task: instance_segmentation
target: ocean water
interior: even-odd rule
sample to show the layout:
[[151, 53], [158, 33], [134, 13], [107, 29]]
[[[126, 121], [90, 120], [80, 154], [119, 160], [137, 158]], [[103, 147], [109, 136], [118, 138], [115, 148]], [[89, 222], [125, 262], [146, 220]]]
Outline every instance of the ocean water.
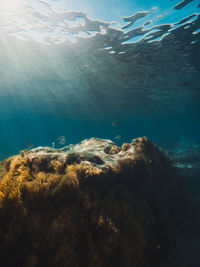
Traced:
[[52, 146], [59, 147], [73, 143], [77, 143], [86, 138], [97, 137], [114, 140], [119, 145], [140, 136], [147, 136], [154, 142], [165, 149], [180, 152], [193, 149], [200, 150], [200, 6], [200, 2], [196, 0], [179, 2], [174, 0], [157, 1], [147, 0], [143, 1], [133, 0], [101, 1], [81, 0], [77, 1], [57, 0], [12, 0], [0, 2], [0, 161], [27, 148], [41, 146]]

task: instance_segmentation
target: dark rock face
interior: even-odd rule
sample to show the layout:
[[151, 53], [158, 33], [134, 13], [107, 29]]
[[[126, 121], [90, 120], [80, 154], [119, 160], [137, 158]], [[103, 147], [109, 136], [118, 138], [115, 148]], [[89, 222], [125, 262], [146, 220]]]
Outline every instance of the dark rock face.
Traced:
[[179, 206], [184, 204], [184, 194], [180, 187], [180, 181], [165, 154], [148, 139], [144, 137], [133, 140], [130, 144], [124, 144], [119, 148], [111, 141], [94, 138], [84, 141], [77, 145], [64, 148], [58, 151], [51, 148], [38, 148], [7, 159], [4, 163], [4, 170], [0, 172], [0, 250], [2, 266], [71, 266], [75, 267], [90, 266], [108, 267], [115, 266], [149, 266], [173, 266], [171, 263], [176, 255], [176, 243], [178, 228], [183, 217]]

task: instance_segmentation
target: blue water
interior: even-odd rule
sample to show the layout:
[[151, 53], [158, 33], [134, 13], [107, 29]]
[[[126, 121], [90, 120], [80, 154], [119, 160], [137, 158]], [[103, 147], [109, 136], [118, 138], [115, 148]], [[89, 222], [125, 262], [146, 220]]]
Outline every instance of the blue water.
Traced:
[[[179, 10], [174, 8], [180, 1], [142, 1], [104, 1], [50, 1], [34, 1], [26, 0], [23, 6], [1, 4], [0, 35], [0, 82], [0, 160], [27, 148], [31, 142], [34, 147], [41, 146], [52, 146], [53, 141], [58, 148], [62, 145], [57, 142], [58, 137], [65, 136], [67, 144], [76, 143], [86, 138], [95, 137], [110, 139], [119, 144], [130, 141], [139, 136], [146, 136], [162, 147], [173, 150], [177, 150], [200, 146], [200, 91], [200, 17], [198, 5], [199, 1], [192, 1]], [[149, 11], [147, 15], [131, 24], [131, 16], [140, 11]], [[117, 120], [117, 125], [112, 125], [113, 120]], [[182, 20], [193, 14], [189, 19]], [[144, 26], [146, 21], [150, 22]]]

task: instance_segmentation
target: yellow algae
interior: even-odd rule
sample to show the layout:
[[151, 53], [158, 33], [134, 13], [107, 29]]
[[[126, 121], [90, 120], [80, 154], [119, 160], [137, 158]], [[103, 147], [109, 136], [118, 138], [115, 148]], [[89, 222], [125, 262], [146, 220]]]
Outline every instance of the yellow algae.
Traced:
[[[79, 163], [69, 163], [62, 161], [63, 158], [50, 157], [48, 153], [46, 158], [36, 154], [34, 159], [29, 154], [14, 156], [4, 161], [4, 168], [0, 175], [0, 227], [2, 262], [4, 267], [13, 266], [17, 261], [19, 266], [50, 266], [54, 267], [67, 266], [80, 267], [84, 265], [89, 267], [98, 266], [118, 266], [143, 267], [149, 259], [149, 251], [159, 251], [155, 248], [158, 243], [162, 247], [170, 246], [175, 237], [169, 233], [168, 228], [170, 221], [170, 210], [169, 205], [174, 205], [173, 199], [169, 199], [169, 191], [168, 174], [165, 170], [169, 168], [168, 161], [162, 153], [153, 146], [148, 139], [141, 138], [135, 142], [135, 154], [122, 154], [122, 158], [115, 163], [112, 168], [102, 169], [87, 161]], [[158, 226], [165, 230], [159, 235], [164, 236], [163, 240], [156, 237], [155, 232]], [[124, 144], [123, 150], [127, 151], [130, 145]], [[163, 252], [163, 259], [167, 259], [168, 255]], [[12, 257], [6, 257], [8, 250]], [[165, 189], [160, 193], [160, 187]]]
[[62, 168], [63, 165], [60, 161], [56, 160], [51, 160], [51, 164], [53, 167], [55, 172], [60, 172]]

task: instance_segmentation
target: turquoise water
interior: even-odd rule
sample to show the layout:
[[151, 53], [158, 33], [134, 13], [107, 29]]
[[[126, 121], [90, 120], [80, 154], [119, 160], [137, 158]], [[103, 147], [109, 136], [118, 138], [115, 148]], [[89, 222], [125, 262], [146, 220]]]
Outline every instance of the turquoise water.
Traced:
[[[178, 6], [179, 1], [142, 1], [103, 1], [33, 1], [27, 0], [21, 1], [13, 0], [8, 3], [1, 3], [0, 36], [0, 143], [0, 160], [29, 147], [46, 146], [60, 147], [66, 144], [76, 143], [86, 138], [97, 137], [114, 140], [117, 144], [129, 142], [134, 138], [141, 136], [146, 136], [162, 147], [176, 151], [200, 147], [200, 107], [199, 103], [200, 95], [200, 26], [199, 1], [184, 1]], [[65, 142], [60, 142], [59, 137], [65, 136]]]

